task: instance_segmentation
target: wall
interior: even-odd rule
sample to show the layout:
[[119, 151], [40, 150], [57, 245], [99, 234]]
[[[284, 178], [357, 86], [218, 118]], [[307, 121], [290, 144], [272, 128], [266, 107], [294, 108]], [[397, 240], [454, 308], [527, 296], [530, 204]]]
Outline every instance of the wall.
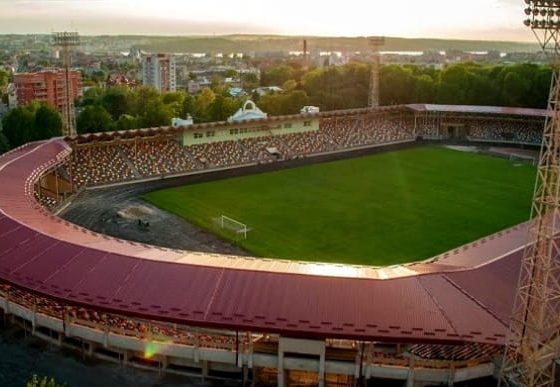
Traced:
[[[260, 122], [232, 124], [222, 128], [209, 126], [210, 127], [197, 129], [187, 127], [183, 133], [183, 146], [198, 144], [211, 143], [215, 142], [238, 140], [248, 138], [253, 138], [265, 136], [307, 132], [319, 130], [319, 117], [310, 118], [303, 117], [292, 120], [283, 122], [271, 121]], [[304, 126], [304, 122], [309, 122], [309, 126]], [[202, 137], [194, 138], [201, 133]]]

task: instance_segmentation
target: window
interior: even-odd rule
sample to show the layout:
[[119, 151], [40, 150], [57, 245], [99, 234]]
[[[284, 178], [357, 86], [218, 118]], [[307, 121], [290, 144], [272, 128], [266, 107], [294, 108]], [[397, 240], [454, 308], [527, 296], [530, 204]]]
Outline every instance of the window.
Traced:
[[203, 134], [201, 133], [194, 133], [194, 138], [197, 139], [202, 138], [203, 136]]
[[215, 131], [210, 131], [206, 132], [206, 137], [214, 137], [215, 135]]
[[289, 129], [292, 128], [292, 124], [290, 123], [285, 123], [284, 126], [285, 129]]
[[306, 127], [310, 127], [311, 125], [311, 121], [304, 121], [304, 122], [303, 126]]
[[230, 129], [230, 135], [234, 135], [238, 134], [239, 130], [240, 129]]

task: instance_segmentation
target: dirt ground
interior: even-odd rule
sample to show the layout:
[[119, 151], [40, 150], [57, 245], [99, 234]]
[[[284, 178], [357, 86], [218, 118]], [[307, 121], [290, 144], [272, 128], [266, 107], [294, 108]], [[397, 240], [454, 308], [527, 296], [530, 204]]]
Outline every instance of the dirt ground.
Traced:
[[68, 207], [61, 212], [60, 217], [94, 231], [123, 239], [135, 241], [170, 248], [205, 252], [241, 255], [248, 255], [245, 251], [218, 237], [197, 227], [170, 213], [159, 209], [144, 201], [140, 196], [145, 191], [155, 189], [154, 184], [136, 184], [134, 185], [84, 191], [77, 196]]

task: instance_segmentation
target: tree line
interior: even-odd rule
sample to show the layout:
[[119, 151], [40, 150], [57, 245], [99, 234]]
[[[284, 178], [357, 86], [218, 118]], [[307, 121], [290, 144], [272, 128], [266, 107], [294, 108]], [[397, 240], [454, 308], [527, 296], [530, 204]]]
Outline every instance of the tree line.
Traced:
[[41, 140], [62, 135], [62, 120], [60, 114], [52, 107], [45, 103], [34, 102], [23, 107], [12, 109], [9, 113], [5, 115], [2, 121], [2, 126], [3, 130], [0, 133], [0, 153], [24, 144], [31, 141]]
[[[534, 64], [502, 65], [486, 65], [474, 63], [461, 63], [438, 69], [429, 66], [411, 65], [391, 65], [383, 66], [380, 71], [380, 105], [410, 104], [415, 103], [455, 104], [545, 108], [547, 100], [551, 77], [551, 67]], [[273, 68], [263, 73], [262, 81], [269, 84], [284, 85], [284, 92], [279, 95], [266, 96], [260, 105], [271, 114], [289, 114], [295, 112], [294, 105], [298, 100], [320, 107], [322, 111], [363, 107], [367, 105], [370, 79], [370, 66], [362, 63], [352, 63], [344, 66], [314, 68], [298, 76], [298, 70], [285, 65]]]
[[[370, 74], [370, 65], [362, 63], [352, 63], [342, 66], [321, 67], [303, 70], [300, 63], [289, 63], [271, 67], [262, 71], [260, 85], [265, 86], [280, 86], [284, 91], [260, 96], [257, 92], [240, 98], [231, 97], [223, 86], [216, 84], [209, 88], [205, 88], [195, 97], [183, 91], [161, 93], [150, 87], [143, 86], [132, 89], [121, 87], [99, 88], [95, 87], [88, 89], [76, 104], [78, 110], [77, 129], [79, 133], [85, 133], [170, 125], [172, 117], [185, 117], [190, 114], [196, 122], [223, 121], [237, 110], [247, 98], [252, 98], [262, 110], [271, 115], [295, 114], [305, 105], [318, 106], [322, 111], [363, 107], [367, 105]], [[417, 65], [384, 65], [380, 71], [380, 105], [419, 103], [481, 105], [546, 108], [552, 70], [547, 66], [532, 64], [502, 65], [488, 65], [473, 63], [460, 63], [439, 69]], [[3, 130], [0, 134], [0, 152], [27, 142], [52, 137], [61, 133], [61, 120], [57, 112], [47, 105], [36, 103], [11, 110], [2, 120]]]
[[115, 130], [122, 130], [170, 125], [172, 117], [185, 117], [190, 114], [196, 122], [222, 121], [233, 114], [241, 105], [243, 101], [229, 96], [224, 90], [205, 88], [196, 96], [192, 96], [183, 91], [160, 93], [152, 87], [143, 86], [133, 89], [122, 87], [114, 87], [105, 89], [93, 88], [87, 90], [78, 105], [80, 112], [77, 118], [77, 133], [85, 133]]

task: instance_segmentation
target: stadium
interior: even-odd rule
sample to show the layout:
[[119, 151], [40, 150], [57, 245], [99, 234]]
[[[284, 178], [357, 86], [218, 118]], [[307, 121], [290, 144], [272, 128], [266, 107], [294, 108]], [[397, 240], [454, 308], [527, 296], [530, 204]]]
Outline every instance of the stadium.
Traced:
[[[120, 239], [122, 232], [95, 232], [98, 213], [86, 205], [89, 196], [102, 191], [106, 202], [128, 199], [162, 188], [256, 174], [398, 150], [445, 144], [481, 147], [497, 154], [515, 155], [516, 160], [530, 159], [541, 142], [546, 110], [475, 106], [411, 105], [266, 117], [251, 102], [226, 122], [81, 135], [26, 144], [0, 157], [0, 302], [3, 317], [48, 341], [82, 351], [85, 355], [165, 372], [272, 385], [348, 386], [366, 382], [412, 386], [478, 384], [498, 373], [496, 364], [503, 352], [523, 249], [526, 244], [528, 223], [521, 223], [425, 259], [391, 266], [327, 263], [254, 257], [232, 244], [208, 251], [196, 251], [196, 241], [181, 247], [170, 238], [164, 243]], [[143, 215], [132, 214], [133, 223], [150, 228]]]

